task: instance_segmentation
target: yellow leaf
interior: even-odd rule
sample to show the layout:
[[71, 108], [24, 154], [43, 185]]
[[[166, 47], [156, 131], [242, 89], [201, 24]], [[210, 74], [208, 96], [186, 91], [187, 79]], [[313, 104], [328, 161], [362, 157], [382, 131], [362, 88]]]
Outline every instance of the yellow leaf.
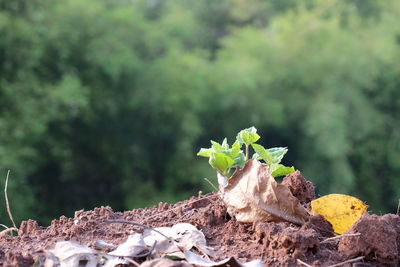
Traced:
[[324, 217], [328, 221], [332, 224], [333, 228], [336, 233], [341, 234], [345, 233], [352, 225], [354, 223], [362, 216], [368, 207], [360, 200], [354, 197], [346, 195], [340, 194], [331, 194], [319, 198], [311, 202], [311, 207], [314, 214], [318, 214]]

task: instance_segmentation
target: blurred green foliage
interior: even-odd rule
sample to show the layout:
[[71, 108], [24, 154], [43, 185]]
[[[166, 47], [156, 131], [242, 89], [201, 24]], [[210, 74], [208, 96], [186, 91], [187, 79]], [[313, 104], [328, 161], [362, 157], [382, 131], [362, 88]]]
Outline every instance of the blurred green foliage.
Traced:
[[[400, 192], [400, 46], [399, 1], [342, 0], [228, 0], [146, 0], [65, 0], [61, 1], [41, 0], [0, 0], [0, 169], [5, 181], [6, 169], [11, 169], [8, 193], [16, 220], [32, 218], [44, 223], [62, 214], [71, 216], [74, 210], [108, 204], [118, 210], [150, 205], [159, 201], [174, 201], [196, 194], [198, 190], [211, 190], [202, 178], [215, 176], [205, 161], [196, 158], [196, 152], [211, 139], [218, 140], [227, 135], [230, 142], [238, 130], [254, 125], [265, 139], [259, 142], [273, 146], [289, 146], [289, 151], [285, 164], [295, 166], [316, 185], [319, 193], [347, 193], [362, 198], [375, 213], [394, 212]], [[1, 221], [8, 223], [4, 201], [0, 201]]]

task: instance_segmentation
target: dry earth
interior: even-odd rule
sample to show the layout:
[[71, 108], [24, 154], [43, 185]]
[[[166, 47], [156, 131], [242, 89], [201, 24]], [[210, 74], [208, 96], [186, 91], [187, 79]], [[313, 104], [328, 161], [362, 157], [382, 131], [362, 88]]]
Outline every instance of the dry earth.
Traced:
[[[99, 239], [117, 245], [121, 243], [133, 232], [143, 232], [143, 227], [121, 223], [111, 223], [106, 220], [113, 219], [139, 223], [150, 227], [169, 226], [182, 222], [191, 223], [203, 232], [207, 240], [207, 245], [215, 249], [216, 257], [212, 260], [221, 260], [232, 256], [243, 262], [260, 259], [268, 266], [331, 266], [382, 266], [398, 266], [400, 249], [400, 217], [392, 214], [387, 214], [383, 216], [365, 215], [346, 233], [361, 233], [357, 236], [349, 236], [333, 239], [327, 239], [334, 236], [330, 224], [320, 217], [315, 216], [303, 225], [296, 225], [286, 222], [261, 222], [245, 224], [237, 222], [234, 218], [230, 218], [218, 194], [210, 194], [204, 195], [200, 194], [196, 197], [174, 204], [160, 203], [152, 208], [138, 209], [122, 212], [115, 212], [109, 207], [102, 207], [89, 211], [80, 210], [75, 212], [74, 218], [61, 217], [53, 221], [49, 227], [40, 227], [34, 219], [22, 222], [17, 236], [4, 235], [0, 237], [0, 265], [5, 266], [31, 266], [44, 255], [43, 251], [61, 240], [74, 240], [79, 243], [93, 248]], [[289, 187], [293, 194], [307, 207], [315, 194], [312, 184], [304, 179], [298, 171], [284, 179], [283, 184]], [[179, 261], [168, 266], [189, 266]], [[135, 261], [140, 263], [145, 262], [147, 258], [136, 258]]]

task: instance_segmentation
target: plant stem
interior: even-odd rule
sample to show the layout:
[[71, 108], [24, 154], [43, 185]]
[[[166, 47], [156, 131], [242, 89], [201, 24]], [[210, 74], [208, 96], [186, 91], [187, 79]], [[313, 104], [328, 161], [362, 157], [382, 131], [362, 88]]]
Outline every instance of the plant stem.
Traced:
[[248, 159], [249, 150], [249, 146], [247, 145], [246, 144], [246, 149], [245, 154], [246, 152], [245, 157], [246, 162]]
[[4, 191], [6, 203], [7, 211], [10, 219], [13, 225], [13, 228], [18, 229], [16, 226], [15, 222], [14, 222], [9, 203], [7, 192], [8, 182], [10, 171], [11, 170], [8, 170], [6, 179]]

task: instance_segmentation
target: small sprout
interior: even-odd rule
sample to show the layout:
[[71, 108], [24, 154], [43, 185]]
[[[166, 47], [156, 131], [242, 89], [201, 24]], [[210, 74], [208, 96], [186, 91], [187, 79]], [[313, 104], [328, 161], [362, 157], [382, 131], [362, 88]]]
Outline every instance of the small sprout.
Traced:
[[244, 145], [248, 146], [256, 142], [260, 139], [260, 137], [257, 133], [257, 129], [253, 126], [253, 127], [248, 128], [240, 131], [237, 135], [237, 140], [242, 144], [246, 144]]
[[249, 151], [249, 145], [253, 144], [254, 143], [260, 139], [260, 137], [257, 133], [257, 129], [253, 126], [252, 127], [242, 130], [238, 133], [236, 138], [240, 143], [245, 145], [245, 158], [247, 162]]
[[234, 160], [227, 155], [223, 153], [219, 152], [215, 153], [212, 153], [209, 159], [209, 164], [215, 169], [225, 176], [227, 176], [230, 168], [233, 166], [234, 162]]
[[201, 148], [197, 155], [200, 156], [209, 158], [209, 163], [213, 168], [217, 170], [217, 172], [225, 176], [229, 176], [229, 171], [233, 168], [239, 167], [242, 168], [245, 163], [245, 157], [241, 149], [241, 145], [237, 140], [232, 146], [232, 148], [230, 148], [226, 138], [225, 138], [221, 144], [215, 141], [211, 141], [211, 148]]
[[[253, 159], [262, 160], [267, 164], [273, 177], [283, 176], [294, 172], [294, 168], [285, 166], [280, 163], [284, 156], [288, 150], [286, 147], [279, 147], [267, 149], [258, 144], [255, 144], [260, 138], [255, 127], [251, 127], [240, 131], [237, 135], [236, 140], [230, 148], [226, 137], [221, 144], [215, 141], [211, 140], [211, 148], [201, 148], [197, 155], [200, 156], [209, 158], [209, 164], [216, 170], [219, 175], [229, 178], [230, 171], [234, 168], [243, 168], [249, 157], [249, 147], [251, 146], [255, 152], [252, 157]], [[242, 151], [242, 146], [245, 145], [245, 151]]]

